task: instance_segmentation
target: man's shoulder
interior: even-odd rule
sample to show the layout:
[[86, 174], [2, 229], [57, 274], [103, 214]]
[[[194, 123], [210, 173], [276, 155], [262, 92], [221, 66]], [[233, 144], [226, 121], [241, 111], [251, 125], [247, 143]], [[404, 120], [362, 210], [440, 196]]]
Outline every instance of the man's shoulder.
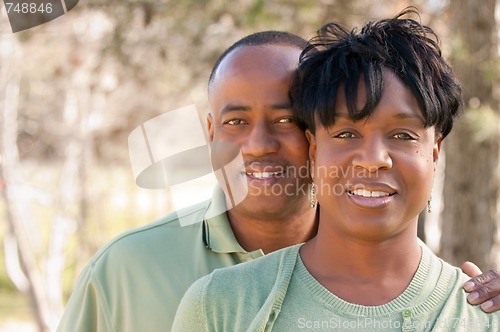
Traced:
[[111, 258], [127, 257], [128, 254], [134, 255], [141, 251], [146, 252], [161, 252], [165, 253], [168, 248], [174, 248], [179, 244], [189, 239], [190, 241], [201, 233], [205, 212], [211, 201], [205, 201], [171, 213], [162, 218], [145, 225], [124, 232], [118, 235], [101, 248], [94, 256], [91, 261], [91, 264], [97, 264], [102, 261]]

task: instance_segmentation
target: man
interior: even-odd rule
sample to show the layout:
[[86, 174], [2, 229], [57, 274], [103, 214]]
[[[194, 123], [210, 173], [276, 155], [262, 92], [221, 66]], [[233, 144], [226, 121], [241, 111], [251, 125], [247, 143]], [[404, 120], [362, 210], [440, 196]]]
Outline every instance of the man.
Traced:
[[[262, 32], [245, 37], [227, 50], [216, 64], [209, 81], [209, 98], [212, 110], [208, 118], [208, 128], [212, 146], [212, 157], [215, 165], [222, 163], [226, 152], [222, 147], [232, 143], [239, 148], [245, 162], [244, 169], [234, 176], [244, 178], [248, 186], [248, 194], [243, 202], [223, 214], [206, 218], [213, 211], [224, 211], [226, 197], [235, 193], [217, 188], [211, 201], [192, 206], [181, 214], [189, 226], [181, 227], [175, 213], [156, 222], [118, 236], [96, 254], [81, 275], [57, 331], [157, 331], [170, 330], [177, 307], [185, 291], [194, 281], [218, 268], [229, 266], [250, 260], [284, 247], [309, 240], [317, 231], [316, 210], [309, 201], [309, 177], [296, 170], [307, 165], [307, 142], [303, 132], [294, 123], [288, 95], [289, 84], [305, 42], [302, 38], [283, 32]], [[480, 297], [482, 301], [495, 295], [494, 291]], [[287, 188], [286, 194], [271, 188]], [[487, 282], [492, 278], [486, 275]]]

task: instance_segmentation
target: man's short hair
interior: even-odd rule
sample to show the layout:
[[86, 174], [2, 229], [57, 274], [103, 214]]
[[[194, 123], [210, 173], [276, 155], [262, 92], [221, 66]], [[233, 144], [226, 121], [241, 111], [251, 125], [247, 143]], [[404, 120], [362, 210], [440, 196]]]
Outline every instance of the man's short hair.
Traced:
[[304, 38], [287, 32], [270, 30], [268, 31], [263, 31], [251, 34], [239, 40], [226, 49], [218, 59], [215, 64], [210, 75], [208, 83], [209, 88], [212, 83], [217, 70], [221, 63], [231, 52], [239, 47], [246, 46], [276, 45], [280, 45], [296, 47], [300, 52], [307, 46], [307, 42]]

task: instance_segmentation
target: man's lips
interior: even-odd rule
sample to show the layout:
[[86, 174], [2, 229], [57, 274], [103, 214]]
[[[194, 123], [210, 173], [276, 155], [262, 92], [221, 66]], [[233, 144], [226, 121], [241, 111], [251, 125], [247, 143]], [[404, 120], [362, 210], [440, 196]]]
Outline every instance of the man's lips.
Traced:
[[276, 178], [280, 177], [280, 178], [284, 176], [284, 172], [282, 171], [248, 171], [246, 172], [245, 172], [248, 177], [249, 175], [249, 177], [261, 180], [264, 179]]
[[251, 161], [246, 161], [244, 169], [242, 173], [247, 175], [246, 176], [251, 179], [262, 180], [281, 178], [284, 178], [287, 173], [287, 163], [282, 161], [274, 160], [255, 160]]

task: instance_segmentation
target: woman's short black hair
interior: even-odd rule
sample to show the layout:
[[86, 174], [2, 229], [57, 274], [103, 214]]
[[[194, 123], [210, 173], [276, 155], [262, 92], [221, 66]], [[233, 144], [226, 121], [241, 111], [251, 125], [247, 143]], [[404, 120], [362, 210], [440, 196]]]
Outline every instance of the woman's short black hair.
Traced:
[[[463, 110], [461, 87], [451, 68], [442, 57], [437, 36], [431, 28], [427, 27], [412, 19], [401, 18], [406, 14], [419, 14], [413, 7], [409, 7], [393, 18], [367, 23], [360, 30], [355, 29], [350, 32], [339, 24], [331, 23], [324, 25], [311, 40], [300, 56], [300, 63], [290, 91], [292, 101], [298, 122], [301, 126], [315, 132], [315, 118], [325, 128], [335, 123], [336, 112], [334, 105], [340, 84], [343, 84], [349, 116], [356, 121], [371, 115], [381, 98], [383, 87], [383, 68], [389, 69], [410, 89], [416, 98], [424, 117], [426, 127], [435, 126], [442, 139], [451, 131], [455, 117]], [[364, 80], [368, 97], [363, 108], [358, 110], [357, 103], [358, 82]]]

